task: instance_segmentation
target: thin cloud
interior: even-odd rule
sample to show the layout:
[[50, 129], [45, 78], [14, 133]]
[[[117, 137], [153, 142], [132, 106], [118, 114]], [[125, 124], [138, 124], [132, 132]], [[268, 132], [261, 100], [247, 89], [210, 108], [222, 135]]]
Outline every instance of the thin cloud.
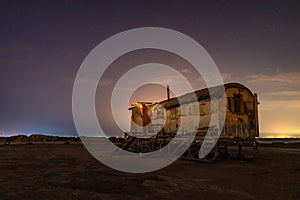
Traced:
[[279, 73], [271, 75], [259, 74], [246, 76], [247, 81], [245, 82], [249, 83], [253, 83], [257, 82], [261, 83], [268, 82], [278, 82], [288, 84], [300, 84], [300, 72], [291, 72], [287, 73]]
[[192, 71], [187, 68], [183, 68], [182, 70], [181, 68], [181, 73], [187, 74], [192, 73], [190, 72]]
[[264, 94], [267, 96], [279, 96], [294, 97], [300, 97], [300, 91], [278, 91], [274, 92], [268, 92]]
[[231, 73], [221, 73], [221, 76], [223, 80], [223, 82], [231, 82], [233, 78], [233, 74]]
[[98, 86], [107, 88], [112, 86], [114, 82], [113, 80], [109, 79], [102, 79], [104, 80], [100, 80]]
[[259, 106], [260, 111], [281, 110], [290, 109], [295, 111], [299, 111], [300, 109], [300, 100], [260, 100], [260, 108]]

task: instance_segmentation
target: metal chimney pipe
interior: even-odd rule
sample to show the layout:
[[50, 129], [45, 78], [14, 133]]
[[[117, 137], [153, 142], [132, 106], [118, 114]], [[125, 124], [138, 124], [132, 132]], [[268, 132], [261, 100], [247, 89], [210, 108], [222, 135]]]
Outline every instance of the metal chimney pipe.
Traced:
[[167, 98], [169, 102], [170, 100], [170, 94], [169, 85], [167, 85]]

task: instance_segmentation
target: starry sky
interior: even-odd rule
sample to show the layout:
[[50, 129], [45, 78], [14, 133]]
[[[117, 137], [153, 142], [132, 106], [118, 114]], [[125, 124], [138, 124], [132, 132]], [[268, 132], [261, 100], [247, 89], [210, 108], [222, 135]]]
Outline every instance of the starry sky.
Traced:
[[[203, 46], [211, 56], [217, 65], [225, 82], [240, 82], [259, 94], [260, 108], [260, 130], [263, 137], [283, 136], [300, 137], [300, 37], [300, 1], [155, 1], [49, 1], [5, 1], [1, 2], [0, 11], [0, 130], [1, 135], [40, 133], [58, 135], [76, 135], [72, 114], [72, 90], [75, 77], [82, 62], [89, 52], [101, 42], [113, 35], [126, 30], [141, 27], [163, 27], [179, 31], [193, 38]], [[169, 63], [167, 57], [172, 60], [171, 56], [161, 52], [137, 52], [137, 55], [129, 55], [126, 60], [121, 58], [114, 63], [115, 67], [107, 74], [107, 78], [112, 77], [130, 62], [141, 63], [152, 57]], [[148, 89], [159, 100], [163, 99], [160, 89]], [[97, 102], [101, 105], [101, 89], [97, 94]], [[102, 86], [109, 87], [109, 82], [102, 82]], [[189, 73], [183, 67], [181, 73]]]

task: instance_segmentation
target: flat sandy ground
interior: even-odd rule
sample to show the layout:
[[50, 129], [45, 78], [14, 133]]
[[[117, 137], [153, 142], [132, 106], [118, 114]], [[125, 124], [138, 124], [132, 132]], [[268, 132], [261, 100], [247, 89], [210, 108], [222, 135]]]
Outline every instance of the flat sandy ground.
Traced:
[[132, 174], [119, 172], [109, 168], [100, 163], [91, 156], [80, 143], [67, 145], [59, 144], [34, 144], [32, 145], [16, 145], [0, 146], [0, 199], [94, 199], [255, 199], [300, 199], [300, 149], [269, 148], [269, 147], [260, 148], [256, 158], [252, 161], [222, 160], [212, 164], [180, 160], [161, 170], [155, 172], [143, 174]]

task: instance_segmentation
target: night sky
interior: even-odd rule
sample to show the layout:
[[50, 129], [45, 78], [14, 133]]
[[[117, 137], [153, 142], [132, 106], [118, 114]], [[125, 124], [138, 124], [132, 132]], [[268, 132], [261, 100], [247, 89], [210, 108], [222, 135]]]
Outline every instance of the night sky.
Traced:
[[[75, 135], [76, 133], [72, 116], [72, 93], [73, 83], [77, 72], [83, 60], [92, 49], [105, 39], [115, 34], [132, 28], [153, 26], [174, 29], [192, 37], [204, 47], [215, 61], [223, 77], [225, 82], [240, 82], [259, 94], [260, 103], [260, 120], [261, 136], [300, 136], [300, 65], [300, 1], [106, 1], [1, 1], [0, 12], [0, 107], [0, 133], [7, 135], [19, 133], [25, 134], [40, 133], [58, 135]], [[120, 70], [127, 60], [117, 66], [116, 71]], [[143, 60], [143, 54], [139, 53], [139, 60]]]

